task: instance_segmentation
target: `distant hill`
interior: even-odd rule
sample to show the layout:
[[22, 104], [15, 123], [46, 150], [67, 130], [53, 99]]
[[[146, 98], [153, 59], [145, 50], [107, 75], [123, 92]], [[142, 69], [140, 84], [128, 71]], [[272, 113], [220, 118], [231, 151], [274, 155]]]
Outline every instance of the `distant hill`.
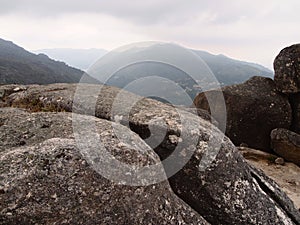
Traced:
[[[149, 62], [149, 61], [134, 63], [130, 65], [126, 63], [128, 59], [135, 58], [138, 54], [145, 55], [160, 55], [165, 51], [172, 51], [172, 44], [156, 44], [146, 47], [133, 47], [120, 52], [111, 52], [107, 55], [105, 50], [101, 49], [47, 49], [35, 51], [47, 54], [55, 59], [64, 61], [68, 64], [86, 71], [90, 65], [93, 71], [89, 70], [90, 74], [100, 81], [109, 85], [124, 88], [133, 82], [143, 78], [155, 75], [166, 79], [177, 84], [189, 95], [192, 100], [201, 90], [196, 81], [183, 71], [176, 67], [159, 62]], [[221, 86], [236, 84], [244, 82], [253, 76], [261, 76], [273, 78], [273, 72], [270, 70], [258, 64], [236, 60], [223, 55], [214, 55], [204, 51], [196, 50], [190, 50], [198, 56], [206, 63]], [[162, 84], [148, 82], [146, 88], [131, 89], [130, 91], [144, 96], [147, 91], [151, 93], [154, 89], [156, 94], [170, 100], [175, 104], [188, 105], [192, 104], [192, 101], [187, 102], [186, 98], [182, 98], [182, 92], [178, 91], [178, 88], [166, 83]], [[97, 68], [97, 64], [93, 66], [94, 63], [101, 58], [100, 63], [105, 57], [105, 67], [117, 64], [123, 67], [116, 71], [108, 80], [108, 74], [102, 71], [98, 73]], [[181, 61], [187, 60], [184, 55], [176, 54], [174, 57]], [[196, 69], [195, 65], [191, 64], [188, 67]], [[155, 98], [161, 100], [163, 98]], [[201, 68], [199, 72], [201, 75]]]
[[[113, 51], [104, 56], [98, 63], [91, 67], [89, 71], [90, 75], [96, 78], [107, 85], [115, 86], [126, 89], [137, 94], [147, 96], [156, 96], [155, 99], [169, 99], [173, 104], [184, 105], [191, 105], [194, 98], [199, 92], [216, 87], [218, 81], [222, 86], [241, 83], [253, 76], [273, 77], [273, 72], [257, 64], [235, 60], [222, 55], [214, 55], [207, 52], [194, 50], [186, 51], [176, 45], [170, 44], [151, 44], [148, 46], [134, 46], [120, 50]], [[163, 60], [147, 60], [149, 56], [163, 56], [176, 62], [184, 62], [187, 68], [196, 72], [196, 79], [192, 77], [176, 65], [165, 64]], [[113, 74], [107, 74], [107, 71], [111, 71], [112, 67], [118, 68]], [[152, 76], [165, 78], [159, 81], [155, 78], [148, 78]], [[187, 94], [191, 98], [187, 100], [186, 95]], [[164, 55], [166, 52], [171, 54]], [[197, 58], [198, 55], [202, 59]], [[211, 72], [208, 72], [210, 68]]]
[[[214, 55], [210, 53], [205, 51], [196, 50], [190, 49], [198, 55], [205, 61], [212, 71], [218, 80], [222, 85], [229, 85], [234, 84], [241, 83], [247, 80], [253, 76], [261, 76], [273, 78], [273, 72], [269, 69], [259, 64], [242, 61], [233, 59], [221, 54], [219, 55]], [[65, 62], [69, 65], [82, 70], [86, 70], [105, 54], [108, 52], [103, 49], [77, 49], [57, 48], [55, 49], [44, 49], [33, 51], [36, 53], [43, 53], [54, 59]]]
[[85, 71], [92, 65], [101, 57], [105, 54], [107, 53], [107, 51], [103, 49], [75, 49], [61, 48], [58, 48], [54, 49], [43, 49], [34, 51], [34, 53], [38, 53], [37, 54], [41, 53], [45, 54], [54, 59], [65, 62], [69, 65], [73, 67], [81, 69]]
[[75, 83], [79, 81], [82, 76], [84, 72], [78, 69], [70, 67], [63, 62], [56, 61], [51, 59], [47, 56], [43, 54], [36, 55], [27, 51], [21, 47], [18, 46], [12, 42], [0, 39], [0, 84], [38, 84], [61, 83]]
[[251, 63], [237, 60], [230, 58], [221, 54], [219, 55], [214, 55], [204, 51], [193, 50], [196, 54], [200, 56], [207, 64], [210, 68], [218, 80], [222, 85], [228, 85], [241, 83], [247, 80], [253, 76], [260, 76], [273, 78], [273, 72], [267, 68], [266, 68], [261, 65], [255, 63]]

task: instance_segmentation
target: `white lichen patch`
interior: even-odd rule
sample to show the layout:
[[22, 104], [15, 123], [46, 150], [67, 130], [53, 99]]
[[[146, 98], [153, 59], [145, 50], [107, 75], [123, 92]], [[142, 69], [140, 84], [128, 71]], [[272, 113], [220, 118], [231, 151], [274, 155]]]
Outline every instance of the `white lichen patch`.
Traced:
[[230, 182], [226, 182], [224, 183], [227, 188], [229, 188], [230, 187], [232, 183], [229, 181]]
[[114, 120], [116, 123], [120, 123], [122, 121], [123, 117], [122, 115], [116, 115], [114, 116]]
[[169, 139], [172, 144], [177, 144], [182, 142], [183, 141], [182, 138], [179, 137], [175, 135], [169, 135]]
[[190, 131], [191, 135], [199, 135], [200, 133], [199, 129], [193, 129]]
[[224, 192], [222, 198], [223, 196], [224, 201], [227, 202], [231, 201], [231, 197], [232, 197], [230, 193], [226, 192]]
[[283, 222], [284, 224], [285, 225], [292, 225], [294, 224], [290, 219], [282, 210], [275, 205], [276, 212], [279, 218], [280, 218], [280, 222]]
[[231, 199], [229, 198], [232, 196], [223, 195], [223, 196], [225, 200], [229, 200], [230, 199], [231, 205], [236, 209], [236, 208], [240, 208], [241, 209], [246, 208], [246, 203], [245, 205], [244, 199], [246, 195], [246, 190], [252, 189], [250, 188], [250, 184], [248, 180], [244, 180], [238, 179], [240, 180], [235, 181], [232, 186], [233, 186], [233, 189], [232, 193], [235, 193], [236, 196], [235, 197]]

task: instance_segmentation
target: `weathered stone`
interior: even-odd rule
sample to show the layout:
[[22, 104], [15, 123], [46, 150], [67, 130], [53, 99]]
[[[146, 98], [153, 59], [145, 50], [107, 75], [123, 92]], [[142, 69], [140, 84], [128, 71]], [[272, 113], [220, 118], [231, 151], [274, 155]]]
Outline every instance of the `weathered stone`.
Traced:
[[15, 92], [14, 90], [18, 88], [19, 88], [19, 91], [24, 91], [26, 90], [26, 86], [24, 85], [17, 85], [13, 84], [11, 85], [0, 85], [0, 107], [6, 107], [4, 106], [8, 103], [6, 103], [6, 97], [10, 95]]
[[13, 89], [14, 92], [22, 91], [26, 90], [26, 86], [22, 85], [23, 86], [18, 86]]
[[216, 119], [213, 118], [208, 111], [198, 108], [185, 108], [185, 110], [199, 116], [203, 119], [209, 121], [213, 124], [218, 127], [219, 124]]
[[[226, 105], [227, 115], [226, 134], [232, 141], [237, 146], [245, 142], [249, 147], [266, 151], [270, 151], [270, 132], [277, 127], [289, 128], [291, 124], [291, 108], [287, 97], [279, 93], [276, 89], [274, 82], [270, 78], [258, 77], [253, 77], [244, 83], [236, 85], [229, 86], [222, 88]], [[221, 102], [216, 102], [214, 106], [209, 106], [205, 96], [210, 96], [211, 99], [218, 91], [209, 91], [204, 93], [201, 93], [195, 98], [194, 103], [196, 107], [208, 110], [212, 107], [217, 107]]]
[[299, 177], [300, 171], [300, 167], [294, 164], [289, 162], [285, 162], [284, 164], [280, 165], [276, 164], [277, 156], [272, 154], [253, 149], [243, 147], [239, 147], [239, 149], [245, 158], [249, 163], [257, 168], [262, 170], [265, 174], [276, 182], [287, 194], [295, 204], [296, 208], [300, 209], [300, 175]]
[[[186, 200], [192, 207], [198, 210], [209, 221], [213, 224], [271, 224], [275, 221], [275, 224], [299, 224], [300, 218], [299, 213], [291, 201], [272, 180], [268, 179], [263, 173], [259, 173], [253, 168], [248, 166], [233, 149], [229, 141], [225, 140], [221, 150], [217, 157], [216, 161], [204, 174], [194, 169], [199, 163], [196, 155], [179, 173], [179, 175], [168, 178], [173, 189], [181, 198]], [[276, 218], [275, 213], [279, 216], [285, 214], [289, 216], [284, 216], [280, 219]], [[253, 214], [260, 215], [264, 214], [264, 219]], [[258, 199], [264, 198], [260, 204]], [[228, 164], [224, 161], [229, 161], [232, 163]], [[237, 215], [236, 219], [231, 215]], [[216, 220], [216, 215], [220, 217]], [[199, 206], [200, 203], [205, 206]], [[260, 209], [262, 206], [265, 210]], [[210, 211], [214, 208], [214, 212]], [[274, 219], [266, 219], [272, 217]], [[292, 218], [291, 220], [286, 217]], [[226, 218], [225, 215], [230, 218]]]
[[[73, 131], [70, 125], [72, 119], [71, 114], [67, 116], [57, 116], [56, 118], [56, 113], [43, 114], [43, 116], [33, 116], [24, 110], [23, 109], [7, 108], [0, 108], [0, 120], [1, 124], [0, 129], [0, 152], [3, 152], [11, 148], [20, 146], [20, 141], [24, 139], [27, 145], [37, 144], [51, 138], [67, 138], [71, 137]], [[47, 124], [48, 126], [47, 128], [43, 128]]]
[[277, 87], [281, 92], [289, 94], [290, 103], [292, 108], [293, 118], [291, 128], [294, 132], [300, 133], [300, 93], [299, 95], [300, 89], [300, 44], [296, 44], [285, 48], [279, 53], [274, 62], [274, 67], [275, 73], [274, 80]]
[[291, 46], [287, 47], [280, 51], [279, 55], [275, 58], [274, 64], [274, 68], [275, 72], [274, 80], [278, 89], [279, 90], [284, 93], [295, 93], [300, 92], [300, 44], [296, 44]]
[[272, 146], [275, 152], [286, 160], [294, 163], [300, 166], [300, 135], [288, 130], [280, 128], [276, 129], [274, 129], [271, 133]]
[[275, 163], [279, 165], [284, 165], [285, 161], [282, 157], [279, 157], [275, 159]]
[[[42, 108], [49, 103], [55, 106], [51, 110], [68, 110], [71, 104], [74, 112], [93, 115], [110, 120], [114, 120], [128, 126], [142, 137], [157, 153], [163, 161], [165, 171], [169, 177], [169, 181], [174, 192], [192, 207], [208, 221], [215, 224], [299, 224], [300, 218], [299, 213], [293, 206], [289, 204], [288, 199], [284, 193], [278, 190], [278, 195], [269, 190], [273, 188], [273, 182], [261, 182], [261, 175], [254, 174], [251, 169], [228, 138], [224, 138], [223, 134], [210, 123], [188, 112], [171, 107], [154, 100], [142, 98], [127, 92], [120, 93], [119, 89], [105, 86], [83, 85], [77, 90], [74, 98], [67, 97], [74, 95], [76, 87], [71, 85], [60, 85], [61, 90], [55, 90], [58, 85], [50, 85], [40, 87], [28, 86], [27, 91], [11, 94], [7, 99], [7, 105], [20, 106], [31, 108], [36, 104], [26, 100], [26, 104], [21, 104], [24, 99], [37, 99]], [[174, 169], [186, 160], [183, 168], [174, 174]], [[62, 97], [59, 107], [56, 102], [57, 97]], [[285, 198], [286, 204], [282, 203]]]
[[241, 147], [247, 147], [249, 146], [245, 143], [241, 143], [240, 146]]
[[[201, 216], [182, 201], [173, 193], [167, 181], [156, 184], [144, 186], [124, 186], [105, 178], [95, 171], [93, 167], [86, 161], [73, 136], [72, 127], [72, 113], [41, 113], [29, 114], [25, 112], [8, 109], [1, 109], [0, 118], [4, 121], [4, 125], [0, 127], [1, 131], [0, 176], [0, 224], [208, 224]], [[95, 122], [102, 143], [106, 146], [106, 150], [118, 159], [135, 166], [143, 166], [159, 162], [158, 156], [137, 135], [120, 125], [86, 116], [81, 116], [82, 123], [90, 119]], [[111, 134], [112, 126], [116, 129], [120, 128], [130, 137], [132, 144], [128, 143], [120, 145], [120, 138]], [[8, 141], [16, 135], [22, 135], [25, 130], [28, 136], [26, 146], [18, 147], [18, 143]], [[44, 126], [45, 122], [49, 123], [49, 126]]]

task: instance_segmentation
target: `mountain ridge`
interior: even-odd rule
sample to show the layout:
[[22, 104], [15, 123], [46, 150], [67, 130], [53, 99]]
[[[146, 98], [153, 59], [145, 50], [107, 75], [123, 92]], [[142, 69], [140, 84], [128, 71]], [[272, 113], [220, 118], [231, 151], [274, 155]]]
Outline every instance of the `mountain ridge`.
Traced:
[[273, 73], [265, 68], [262, 70], [246, 62], [242, 62], [220, 55], [213, 55], [204, 51], [192, 51], [173, 44], [160, 44], [152, 43], [148, 46], [137, 46], [133, 45], [112, 51], [102, 57], [97, 63], [90, 67], [89, 74], [105, 84], [118, 87], [146, 97], [155, 95], [161, 99], [165, 99], [169, 102], [178, 105], [191, 105], [193, 101], [186, 98], [186, 93], [192, 99], [200, 92], [221, 86], [225, 86], [229, 85], [242, 83], [254, 76], [261, 76], [273, 78]]
[[[47, 49], [43, 49], [33, 50], [34, 53], [43, 53], [54, 59], [63, 61], [72, 66], [80, 69], [85, 70], [104, 55], [110, 51], [100, 48], [89, 48], [85, 49], [67, 48], [45, 48]], [[205, 50], [188, 49], [205, 58], [209, 57], [220, 58], [224, 58], [229, 60], [233, 62], [239, 63], [250, 66], [255, 67], [270, 74], [271, 75], [273, 75], [273, 71], [266, 67], [258, 63], [239, 60], [240, 59], [235, 59], [223, 54], [213, 54]], [[84, 60], [84, 66], [79, 66], [82, 64], [77, 64], [76, 62], [77, 58], [75, 61], [70, 57], [73, 57], [76, 52], [79, 54], [91, 54], [87, 57], [89, 57], [90, 63], [87, 62], [87, 60]], [[66, 58], [68, 57], [69, 59]], [[78, 58], [80, 57], [75, 57]]]
[[45, 49], [34, 50], [33, 52], [37, 54], [43, 54], [43, 53], [54, 59], [66, 62], [69, 66], [77, 68], [85, 71], [102, 56], [108, 52], [104, 49], [91, 48], [87, 49], [62, 48], [47, 48]]
[[84, 72], [76, 68], [70, 67], [65, 63], [60, 61], [56, 61], [50, 58], [44, 54], [37, 54], [32, 53], [10, 41], [5, 40], [0, 38], [0, 83], [5, 84], [38, 84], [61, 83], [75, 83], [79, 82], [84, 73]]
[[[62, 83], [77, 83], [85, 73], [84, 71], [68, 66], [69, 62], [56, 61], [50, 58], [46, 54], [40, 53], [37, 55], [26, 50], [10, 41], [0, 40], [0, 84], [39, 84]], [[183, 71], [171, 65], [156, 63], [158, 62], [146, 62], [138, 64], [134, 64], [121, 68], [107, 80], [105, 78], [108, 74], [102, 71], [99, 77], [93, 77], [88, 76], [86, 82], [99, 83], [99, 81], [112, 86], [123, 88], [132, 82], [136, 80], [154, 75], [165, 78], [179, 85], [185, 93], [179, 94], [178, 89], [161, 88], [160, 93], [162, 98], [167, 98], [177, 104], [189, 105], [191, 102], [180, 98], [186, 93], [193, 99], [198, 93], [202, 91], [198, 84], [205, 82], [195, 80]], [[212, 73], [220, 84], [222, 86], [241, 83], [253, 76], [263, 76], [273, 78], [273, 72], [260, 65], [241, 61], [233, 59], [221, 54], [215, 55], [205, 51], [197, 50], [190, 50], [194, 54], [198, 55], [210, 69]], [[148, 53], [152, 57], [172, 50], [175, 45], [169, 44], [154, 44], [150, 46], [123, 48], [119, 51], [110, 52], [112, 58], [105, 63], [111, 64], [121, 63], [132, 57], [134, 58], [141, 54], [140, 56], [147, 56]], [[58, 50], [61, 51], [71, 51], [73, 56], [77, 57], [77, 61], [87, 65], [87, 61], [91, 63], [97, 61], [106, 51], [102, 49], [87, 49], [83, 50], [77, 49], [65, 49]], [[176, 49], [175, 56], [180, 61], [185, 61], [189, 66], [195, 70], [195, 65], [187, 60], [184, 55], [181, 55]], [[90, 75], [93, 75], [93, 70], [97, 64], [91, 66]], [[133, 90], [134, 93], [144, 96], [139, 90]], [[202, 73], [201, 68], [196, 73]], [[156, 89], [159, 87], [155, 85], [152, 89]], [[150, 95], [152, 90], [149, 83]], [[86, 54], [79, 54], [82, 50]]]

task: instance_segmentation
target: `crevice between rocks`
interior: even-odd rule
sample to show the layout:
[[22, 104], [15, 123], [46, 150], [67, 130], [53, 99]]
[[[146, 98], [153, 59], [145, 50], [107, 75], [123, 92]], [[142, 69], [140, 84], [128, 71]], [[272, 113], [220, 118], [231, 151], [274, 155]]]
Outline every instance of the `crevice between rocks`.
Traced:
[[[291, 211], [291, 209], [287, 208], [287, 204], [288, 205], [285, 201], [287, 200], [284, 200], [273, 191], [267, 186], [259, 173], [259, 171], [251, 166], [250, 167], [250, 171], [251, 175], [256, 181], [260, 187], [273, 201], [287, 214], [294, 224], [299, 225], [300, 225], [299, 220], [300, 218], [297, 218]], [[273, 187], [274, 189], [277, 187]], [[292, 201], [291, 204], [293, 204]]]
[[294, 94], [289, 94], [288, 96], [288, 100], [292, 110], [292, 118], [290, 128], [290, 130], [295, 132], [298, 133], [299, 133], [300, 129], [297, 125], [300, 122], [297, 113], [299, 109], [298, 108], [296, 99], [300, 97], [300, 94], [298, 93]]
[[294, 131], [295, 129], [294, 125], [295, 123], [294, 124], [295, 120], [294, 105], [294, 104], [293, 100], [292, 95], [288, 95], [288, 100], [292, 110], [292, 117], [290, 126], [290, 130]]

